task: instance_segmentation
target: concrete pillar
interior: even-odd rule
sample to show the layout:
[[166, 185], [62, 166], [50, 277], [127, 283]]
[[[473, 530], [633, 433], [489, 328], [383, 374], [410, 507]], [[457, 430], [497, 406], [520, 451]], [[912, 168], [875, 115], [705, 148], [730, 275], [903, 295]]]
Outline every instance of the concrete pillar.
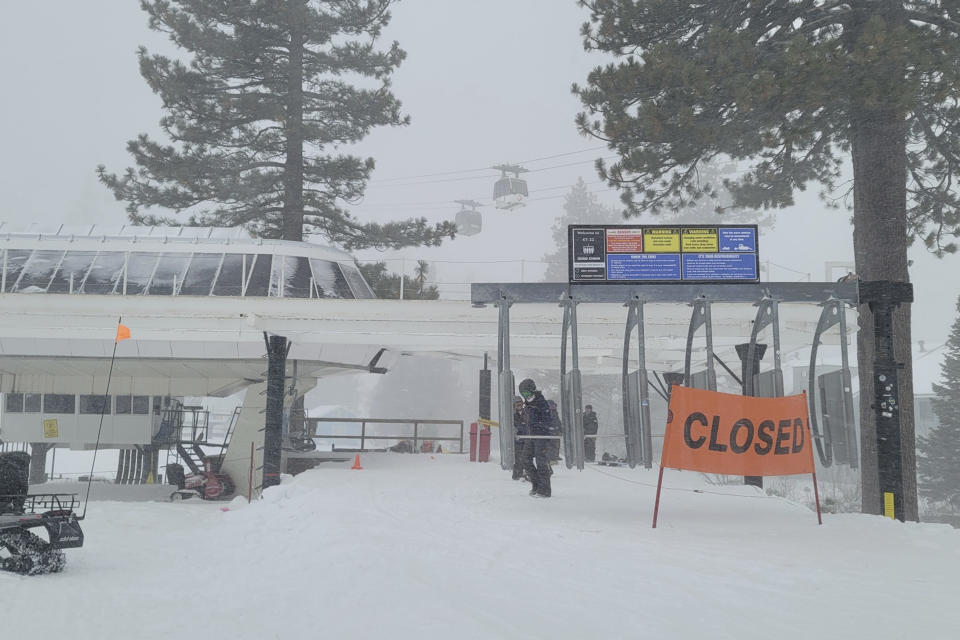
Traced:
[[46, 482], [46, 455], [53, 445], [46, 443], [31, 443], [29, 479], [29, 484], [41, 484]]

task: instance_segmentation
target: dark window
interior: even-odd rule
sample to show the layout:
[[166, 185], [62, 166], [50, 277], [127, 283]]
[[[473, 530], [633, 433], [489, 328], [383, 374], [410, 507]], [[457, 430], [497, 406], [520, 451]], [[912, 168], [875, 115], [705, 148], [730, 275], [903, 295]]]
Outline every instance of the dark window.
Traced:
[[83, 293], [92, 294], [103, 294], [122, 293], [122, 280], [123, 268], [126, 254], [122, 252], [103, 252], [97, 256], [83, 286]]
[[33, 394], [29, 393], [24, 395], [24, 413], [41, 413], [41, 394]]
[[79, 395], [79, 413], [83, 415], [91, 415], [110, 414], [110, 406], [109, 397], [102, 395]]
[[52, 277], [65, 252], [61, 250], [54, 251], [46, 250], [36, 250], [24, 266], [19, 282], [14, 291], [25, 293], [46, 292]]
[[353, 264], [337, 263], [344, 276], [353, 294], [353, 297], [357, 299], [371, 299], [376, 297], [358, 269]]
[[322, 298], [349, 298], [353, 297], [346, 280], [337, 264], [326, 260], [316, 259], [311, 259], [316, 290], [315, 295]]
[[19, 277], [28, 258], [34, 252], [31, 250], [17, 250], [13, 249], [6, 252], [5, 279], [6, 285], [5, 292], [11, 292], [16, 282]]
[[49, 414], [75, 414], [75, 396], [66, 394], [43, 394], [43, 412]]
[[149, 396], [117, 396], [115, 402], [116, 410], [116, 414], [121, 415], [127, 415], [131, 414], [140, 415], [147, 415], [149, 412]]
[[132, 252], [127, 262], [126, 285], [126, 294], [130, 295], [145, 294], [155, 267], [159, 259], [159, 254], [154, 253]]
[[6, 393], [5, 410], [8, 413], [22, 413], [23, 409], [24, 399], [23, 394], [15, 393]]
[[67, 251], [63, 258], [60, 267], [54, 275], [47, 292], [54, 293], [61, 293], [78, 292], [97, 254], [93, 251]]
[[271, 277], [272, 256], [260, 254], [256, 256], [255, 262], [249, 275], [249, 280], [246, 291], [246, 296], [265, 297], [268, 295]]
[[149, 415], [149, 404], [150, 396], [133, 396], [132, 409], [133, 407], [133, 414], [138, 415]]
[[214, 296], [241, 296], [244, 276], [252, 268], [254, 255], [250, 254], [226, 254], [214, 287]]
[[214, 278], [223, 258], [223, 254], [199, 253], [193, 255], [179, 293], [183, 295], [210, 295]]
[[148, 289], [148, 295], [171, 295], [174, 290], [174, 283], [179, 288], [185, 274], [190, 255], [185, 253], [171, 253], [162, 255]]

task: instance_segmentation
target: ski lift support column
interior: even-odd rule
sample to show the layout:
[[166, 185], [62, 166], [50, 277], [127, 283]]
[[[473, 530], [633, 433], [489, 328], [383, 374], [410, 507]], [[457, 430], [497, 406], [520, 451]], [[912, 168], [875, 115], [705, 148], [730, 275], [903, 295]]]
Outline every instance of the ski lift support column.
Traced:
[[843, 388], [844, 422], [849, 425], [850, 431], [847, 435], [848, 443], [848, 462], [852, 468], [857, 468], [856, 447], [851, 444], [855, 439], [855, 426], [853, 422], [852, 384], [849, 366], [848, 348], [846, 342], [846, 324], [844, 302], [836, 299], [830, 299], [821, 303], [822, 309], [812, 344], [808, 374], [808, 395], [811, 437], [813, 438], [821, 464], [825, 467], [830, 467], [833, 463], [833, 435], [828, 425], [823, 425], [822, 433], [818, 424], [816, 363], [822, 335], [835, 325], [839, 325], [841, 354], [841, 372]]
[[[743, 395], [753, 397], [760, 395], [761, 390], [757, 388], [757, 377], [760, 372], [760, 362], [766, 351], [766, 344], [758, 344], [759, 333], [767, 326], [771, 326], [772, 334], [774, 368], [772, 397], [782, 397], [784, 393], [782, 370], [779, 316], [779, 300], [765, 297], [757, 305], [757, 313], [753, 322], [749, 343], [736, 345], [736, 350], [741, 359], [741, 387]], [[763, 488], [763, 476], [745, 476], [744, 484]]]
[[[579, 365], [579, 347], [577, 329], [577, 300], [570, 297], [559, 304], [564, 308], [561, 336], [560, 370], [561, 416], [564, 450], [564, 460], [568, 469], [575, 466], [582, 471], [584, 467], [584, 438], [582, 418], [582, 383]], [[572, 368], [570, 372], [566, 372], [567, 336], [570, 336]]]
[[516, 452], [514, 451], [515, 435], [515, 426], [513, 422], [513, 414], [514, 376], [511, 368], [510, 357], [510, 326], [509, 311], [512, 301], [505, 297], [498, 297], [496, 301], [491, 301], [498, 306], [498, 416], [500, 440], [501, 467], [506, 470], [513, 470]]
[[716, 391], [716, 377], [714, 361], [712, 317], [711, 312], [711, 301], [705, 297], [699, 296], [692, 302], [692, 311], [686, 344], [684, 367], [684, 386], [691, 387], [692, 380], [691, 365], [693, 341], [696, 331], [700, 326], [704, 326], [706, 346], [707, 388], [712, 391]]
[[[622, 364], [622, 394], [624, 429], [628, 465], [632, 468], [641, 463], [647, 468], [652, 468], [652, 438], [648, 380], [647, 376], [644, 313], [644, 301], [637, 296], [626, 303], [628, 310], [625, 331]], [[635, 328], [637, 333], [638, 369], [631, 373], [629, 369], [629, 360], [631, 337]]]

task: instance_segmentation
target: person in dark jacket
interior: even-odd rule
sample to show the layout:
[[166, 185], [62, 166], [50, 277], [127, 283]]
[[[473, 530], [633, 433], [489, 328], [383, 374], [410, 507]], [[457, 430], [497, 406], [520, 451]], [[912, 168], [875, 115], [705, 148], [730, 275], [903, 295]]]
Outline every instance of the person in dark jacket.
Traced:
[[[584, 408], [583, 419], [583, 432], [585, 436], [593, 435], [597, 435], [598, 431], [598, 418], [591, 405], [587, 404]], [[584, 459], [588, 462], [595, 462], [596, 438], [584, 437]]]
[[[513, 480], [525, 480], [524, 467], [524, 463], [525, 447], [529, 441], [518, 437], [515, 441], [514, 460], [513, 474], [512, 475]], [[527, 435], [524, 412], [523, 413], [524, 406], [523, 399], [519, 396], [514, 396], [514, 422], [515, 432], [517, 436]]]
[[[533, 486], [529, 495], [536, 497], [552, 497], [550, 477], [552, 472], [549, 461], [552, 439], [529, 439], [524, 450], [524, 468], [528, 475]], [[532, 379], [524, 379], [519, 386], [519, 391], [524, 400], [524, 408], [525, 426], [529, 436], [551, 436], [551, 414], [549, 406]]]

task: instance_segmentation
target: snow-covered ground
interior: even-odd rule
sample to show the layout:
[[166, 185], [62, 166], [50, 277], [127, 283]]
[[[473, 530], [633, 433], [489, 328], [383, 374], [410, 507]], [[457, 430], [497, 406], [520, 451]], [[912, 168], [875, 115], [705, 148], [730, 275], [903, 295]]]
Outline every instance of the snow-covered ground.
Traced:
[[165, 638], [669, 638], [960, 638], [960, 532], [945, 525], [901, 524], [882, 517], [825, 514], [822, 528], [808, 508], [743, 487], [715, 487], [696, 473], [667, 471], [658, 530], [650, 529], [656, 472], [593, 466], [582, 472], [557, 469], [552, 500], [534, 500], [496, 464], [469, 464], [462, 455], [367, 454], [360, 472], [338, 462], [301, 475], [251, 505], [195, 502], [171, 503], [92, 502], [85, 523], [86, 547], [69, 551], [65, 573], [31, 578], [0, 573], [0, 638], [142, 639]]

